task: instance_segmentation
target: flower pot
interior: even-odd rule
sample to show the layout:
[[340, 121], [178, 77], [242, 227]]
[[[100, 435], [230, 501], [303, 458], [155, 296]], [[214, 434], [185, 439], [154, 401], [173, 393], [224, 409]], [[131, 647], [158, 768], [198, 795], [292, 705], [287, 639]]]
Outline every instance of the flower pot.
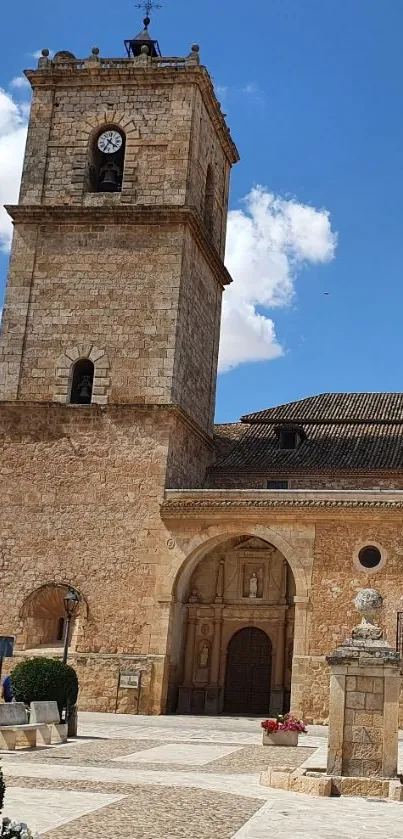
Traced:
[[272, 746], [291, 746], [296, 747], [298, 744], [298, 731], [278, 731], [270, 733], [263, 729], [263, 745]]

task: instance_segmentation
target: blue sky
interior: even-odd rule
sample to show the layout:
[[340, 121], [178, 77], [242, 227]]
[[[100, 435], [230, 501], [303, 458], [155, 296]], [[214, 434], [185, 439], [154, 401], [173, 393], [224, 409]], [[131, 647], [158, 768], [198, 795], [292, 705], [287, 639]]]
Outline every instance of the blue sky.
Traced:
[[[271, 310], [255, 301], [255, 313], [274, 319], [277, 346], [283, 351], [275, 360], [240, 364], [218, 377], [217, 420], [235, 420], [243, 413], [326, 390], [403, 390], [399, 362], [402, 354], [403, 174], [403, 3], [399, 0], [305, 0], [257, 1], [249, 8], [238, 2], [166, 0], [162, 9], [155, 12], [151, 29], [166, 55], [187, 53], [192, 42], [200, 42], [202, 62], [208, 65], [242, 157], [232, 177], [231, 208], [240, 212], [243, 222], [251, 212], [244, 200], [256, 184], [297, 207], [309, 206], [319, 214], [324, 208], [330, 215], [327, 224], [338, 237], [333, 259], [290, 258], [289, 274], [291, 285], [281, 304]], [[2, 13], [0, 86], [9, 91], [9, 82], [28, 66], [36, 66], [30, 55], [39, 48], [66, 49], [85, 57], [96, 44], [104, 56], [123, 54], [123, 40], [140, 30], [141, 14], [129, 0], [111, 6], [104, 0], [36, 1], [20, 0], [17, 6], [8, 5]], [[7, 261], [6, 254], [0, 255], [0, 289], [3, 293]], [[24, 90], [13, 87], [10, 91], [15, 98], [24, 99]]]

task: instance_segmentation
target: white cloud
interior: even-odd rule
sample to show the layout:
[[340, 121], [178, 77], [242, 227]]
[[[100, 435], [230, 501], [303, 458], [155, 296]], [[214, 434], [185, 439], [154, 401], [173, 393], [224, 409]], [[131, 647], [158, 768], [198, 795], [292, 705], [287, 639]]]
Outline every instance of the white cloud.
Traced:
[[259, 92], [257, 91], [259, 90], [257, 84], [255, 82], [249, 83], [242, 88], [241, 92], [248, 95], [254, 95]]
[[10, 87], [17, 89], [23, 89], [30, 88], [30, 84], [27, 78], [23, 74], [21, 75], [16, 77], [12, 79], [10, 83]]
[[26, 106], [17, 104], [7, 92], [0, 88], [0, 250], [8, 251], [11, 241], [12, 229], [11, 222], [2, 204], [17, 202], [20, 182], [27, 127], [27, 117]]
[[219, 372], [225, 372], [245, 362], [275, 359], [284, 352], [278, 341], [273, 320], [258, 310], [287, 306], [293, 299], [296, 276], [305, 264], [326, 263], [334, 258], [337, 239], [331, 228], [328, 212], [276, 196], [263, 187], [257, 186], [246, 196], [243, 209], [230, 211], [228, 220], [226, 264], [235, 282], [224, 293], [219, 363]]

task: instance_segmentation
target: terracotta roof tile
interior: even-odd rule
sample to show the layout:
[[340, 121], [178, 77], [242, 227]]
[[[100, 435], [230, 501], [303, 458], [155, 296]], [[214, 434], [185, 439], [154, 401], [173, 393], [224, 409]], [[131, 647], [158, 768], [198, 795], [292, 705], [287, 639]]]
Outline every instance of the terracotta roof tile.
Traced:
[[[292, 472], [324, 470], [403, 470], [403, 393], [328, 393], [308, 398], [244, 416], [241, 423], [220, 426], [216, 426], [217, 450], [220, 458], [213, 472], [270, 472], [274, 470]], [[306, 436], [298, 448], [290, 450], [280, 448], [275, 428], [290, 423], [302, 426]]]
[[325, 422], [330, 423], [336, 421], [346, 422], [353, 421], [367, 422], [374, 421], [403, 421], [403, 393], [326, 393], [317, 395], [243, 416], [240, 420], [245, 423], [291, 421], [297, 423]]

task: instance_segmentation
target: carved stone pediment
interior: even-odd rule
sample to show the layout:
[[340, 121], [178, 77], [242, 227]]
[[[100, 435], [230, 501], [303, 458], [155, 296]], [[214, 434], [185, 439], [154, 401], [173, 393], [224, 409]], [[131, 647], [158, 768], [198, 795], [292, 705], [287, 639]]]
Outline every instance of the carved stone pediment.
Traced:
[[276, 550], [275, 547], [255, 537], [251, 537], [251, 538], [243, 542], [239, 545], [234, 548], [234, 550], [238, 555], [242, 555], [243, 551], [247, 555], [252, 553], [267, 554], [271, 554]]

